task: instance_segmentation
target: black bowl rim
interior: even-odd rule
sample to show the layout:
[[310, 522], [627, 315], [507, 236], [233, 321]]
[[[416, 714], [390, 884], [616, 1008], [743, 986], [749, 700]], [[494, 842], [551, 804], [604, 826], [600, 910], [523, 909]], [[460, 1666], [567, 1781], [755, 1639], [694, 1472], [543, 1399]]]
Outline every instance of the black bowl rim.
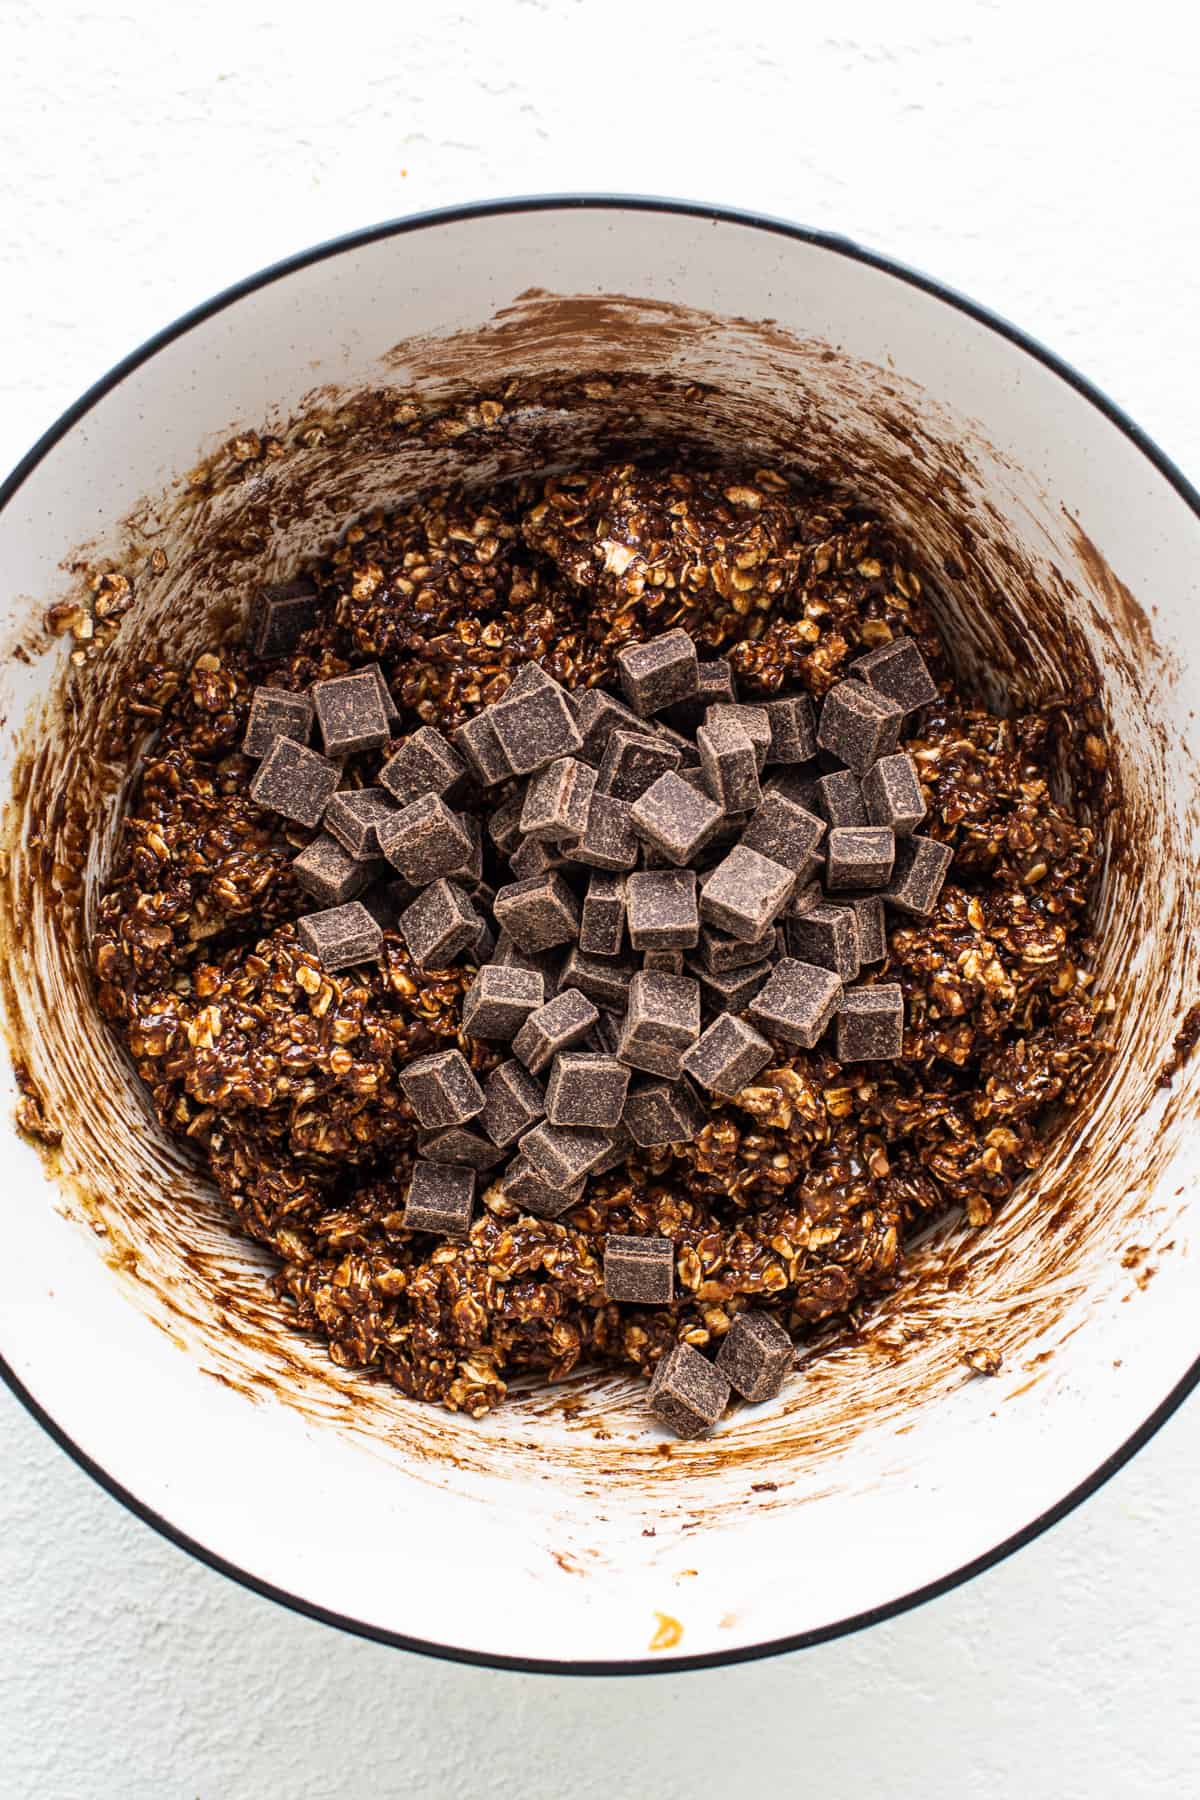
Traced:
[[[0, 486], [0, 513], [50, 451], [102, 398], [161, 350], [210, 317], [257, 290], [306, 267], [386, 238], [466, 221], [557, 210], [629, 211], [682, 215], [774, 233], [875, 268], [942, 301], [1015, 345], [1074, 389], [1132, 443], [1200, 520], [1200, 494], [1165, 453], [1119, 406], [1068, 363], [1018, 327], [938, 280], [841, 236], [754, 211], [658, 196], [583, 193], [516, 196], [409, 214], [330, 239], [278, 261], [218, 293], [157, 332], [100, 378], [49, 427]], [[174, 1544], [247, 1589], [303, 1615], [365, 1639], [454, 1662], [525, 1673], [623, 1676], [672, 1673], [731, 1665], [811, 1647], [891, 1619], [945, 1593], [992, 1568], [1056, 1524], [1099, 1489], [1147, 1443], [1200, 1382], [1200, 1357], [1131, 1436], [1057, 1503], [991, 1549], [945, 1575], [888, 1602], [804, 1632], [705, 1654], [593, 1660], [564, 1660], [504, 1655], [413, 1637], [346, 1616], [277, 1587], [215, 1553], [141, 1501], [75, 1443], [40, 1404], [2, 1356], [0, 1378], [56, 1443], [112, 1497]]]

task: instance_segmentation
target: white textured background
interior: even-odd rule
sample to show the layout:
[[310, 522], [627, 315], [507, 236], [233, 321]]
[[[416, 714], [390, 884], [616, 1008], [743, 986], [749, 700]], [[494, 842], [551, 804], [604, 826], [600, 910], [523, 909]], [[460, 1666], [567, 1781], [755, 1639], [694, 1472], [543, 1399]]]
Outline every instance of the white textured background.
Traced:
[[[1200, 255], [1196, 230], [1200, 89], [1197, 31], [1179, 6], [1140, 4], [1114, 30], [1104, 8], [1049, 4], [764, 4], [762, 0], [389, 0], [389, 4], [0, 0], [0, 466], [8, 467], [81, 389], [146, 335], [228, 282], [310, 242], [407, 210], [495, 195], [568, 188], [660, 192], [756, 207], [843, 232], [940, 276], [1042, 337], [1111, 393], [1196, 480], [1200, 475]], [[1200, 1406], [1193, 1404], [1084, 1510], [975, 1584], [869, 1634], [763, 1665], [649, 1680], [575, 1682], [454, 1668], [357, 1642], [273, 1608], [193, 1563], [125, 1514], [70, 1463], [0, 1389], [0, 1800], [319, 1800], [382, 1795], [590, 1800], [773, 1792], [909, 1800], [1179, 1796], [1199, 1791], [1196, 1494], [1200, 1481]]]

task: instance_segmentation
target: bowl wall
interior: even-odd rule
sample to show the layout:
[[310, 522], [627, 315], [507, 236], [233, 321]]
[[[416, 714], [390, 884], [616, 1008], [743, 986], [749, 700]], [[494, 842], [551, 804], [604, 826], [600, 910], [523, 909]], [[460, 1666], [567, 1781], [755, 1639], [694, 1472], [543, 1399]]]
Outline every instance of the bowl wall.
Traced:
[[[911, 1599], [1035, 1530], [1147, 1429], [1193, 1375], [1197, 1072], [1158, 1084], [1198, 976], [1200, 520], [1182, 484], [1087, 387], [970, 306], [844, 245], [763, 222], [679, 208], [602, 202], [496, 208], [418, 220], [302, 258], [181, 323], [100, 389], [10, 482], [0, 515], [6, 650], [0, 670], [7, 850], [0, 889], [8, 1028], [62, 1144], [44, 1155], [8, 1129], [0, 1144], [9, 1226], [0, 1284], [0, 1357], [70, 1447], [155, 1521], [256, 1585], [356, 1628], [452, 1653], [557, 1666], [666, 1666], [815, 1638]], [[965, 679], [995, 705], [1055, 700], [1078, 711], [1094, 683], [1116, 754], [1116, 804], [1101, 822], [1109, 852], [1097, 914], [1100, 987], [1114, 996], [1113, 1045], [1086, 1112], [985, 1234], [939, 1229], [860, 1341], [808, 1362], [776, 1403], [743, 1413], [706, 1442], [665, 1447], [624, 1379], [594, 1375], [526, 1394], [479, 1423], [420, 1406], [329, 1363], [320, 1347], [292, 1334], [255, 1250], [231, 1233], [209, 1186], [155, 1130], [136, 1082], [94, 1015], [82, 944], [131, 770], [109, 727], [120, 676], [150, 650], [186, 654], [235, 627], [253, 586], [327, 544], [352, 515], [434, 483], [567, 464], [615, 431], [630, 442], [682, 434], [756, 461], [833, 471], [896, 518], [914, 546]], [[81, 667], [40, 628], [45, 610], [109, 562], [139, 569], [135, 601], [109, 651]], [[447, 411], [527, 375], [563, 378], [559, 398], [510, 406], [498, 426], [405, 437], [408, 407]], [[1001, 1376], [973, 1380], [960, 1356], [983, 1342], [1004, 1354]]]

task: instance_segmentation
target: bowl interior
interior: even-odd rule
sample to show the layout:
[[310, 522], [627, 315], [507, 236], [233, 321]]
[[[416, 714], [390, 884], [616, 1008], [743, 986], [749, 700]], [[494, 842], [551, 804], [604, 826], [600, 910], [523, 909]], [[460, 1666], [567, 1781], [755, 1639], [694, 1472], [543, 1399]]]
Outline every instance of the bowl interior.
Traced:
[[[1092, 397], [971, 310], [837, 245], [732, 218], [614, 204], [449, 216], [341, 247], [248, 288], [159, 344], [95, 398], [14, 485], [0, 514], [5, 589], [6, 837], [0, 896], [7, 1029], [54, 1145], [3, 1140], [13, 1252], [0, 1276], [0, 1355], [73, 1444], [167, 1526], [264, 1586], [371, 1630], [475, 1655], [593, 1666], [718, 1656], [828, 1631], [988, 1557], [1093, 1476], [1189, 1376], [1196, 1348], [1186, 1264], [1194, 1240], [1197, 1080], [1189, 1065], [1159, 1085], [1197, 981], [1197, 516], [1173, 483]], [[781, 1397], [695, 1445], [666, 1445], [620, 1378], [585, 1374], [474, 1422], [422, 1407], [345, 1370], [289, 1327], [262, 1256], [233, 1233], [206, 1179], [154, 1127], [138, 1085], [95, 1014], [83, 956], [86, 931], [137, 754], [114, 734], [114, 694], [145, 656], [184, 657], [237, 628], [252, 587], [329, 544], [352, 516], [444, 481], [483, 482], [682, 437], [764, 464], [830, 473], [892, 516], [911, 545], [964, 681], [1000, 710], [1036, 703], [1103, 714], [1114, 756], [1111, 800], [1096, 813], [1107, 851], [1095, 918], [1097, 985], [1112, 997], [1110, 1055], [1086, 1110], [985, 1233], [948, 1220], [914, 1252], [906, 1279], [859, 1337], [811, 1358]], [[112, 568], [133, 574], [133, 602], [104, 653], [42, 629], [46, 608]], [[1000, 1377], [974, 1380], [960, 1358], [982, 1343], [1003, 1354]], [[473, 409], [481, 396], [504, 401], [496, 424]]]

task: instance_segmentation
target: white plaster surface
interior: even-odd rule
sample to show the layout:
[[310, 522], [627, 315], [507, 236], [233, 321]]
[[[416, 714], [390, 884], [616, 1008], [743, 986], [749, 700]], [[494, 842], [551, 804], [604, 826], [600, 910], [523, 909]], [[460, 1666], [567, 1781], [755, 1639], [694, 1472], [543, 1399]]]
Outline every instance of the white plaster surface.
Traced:
[[[145, 336], [228, 282], [308, 243], [400, 212], [494, 195], [573, 188], [669, 193], [763, 209], [844, 233], [925, 269], [998, 309], [1063, 353], [1126, 407], [1195, 480], [1200, 476], [1200, 252], [1195, 231], [1200, 82], [1196, 12], [1156, 1], [1129, 9], [996, 3], [773, 6], [762, 0], [395, 0], [386, 5], [138, 0], [0, 0], [0, 467], [7, 468], [88, 383]], [[596, 1797], [776, 1792], [909, 1800], [1185, 1796], [1200, 1790], [1195, 1492], [1200, 1482], [1200, 1406], [1185, 1408], [1101, 1494], [1045, 1537], [975, 1583], [870, 1633], [762, 1665], [651, 1680], [573, 1681], [455, 1668], [358, 1642], [274, 1608], [195, 1564], [114, 1505], [0, 1389], [0, 1800], [335, 1800], [344, 1795]]]

